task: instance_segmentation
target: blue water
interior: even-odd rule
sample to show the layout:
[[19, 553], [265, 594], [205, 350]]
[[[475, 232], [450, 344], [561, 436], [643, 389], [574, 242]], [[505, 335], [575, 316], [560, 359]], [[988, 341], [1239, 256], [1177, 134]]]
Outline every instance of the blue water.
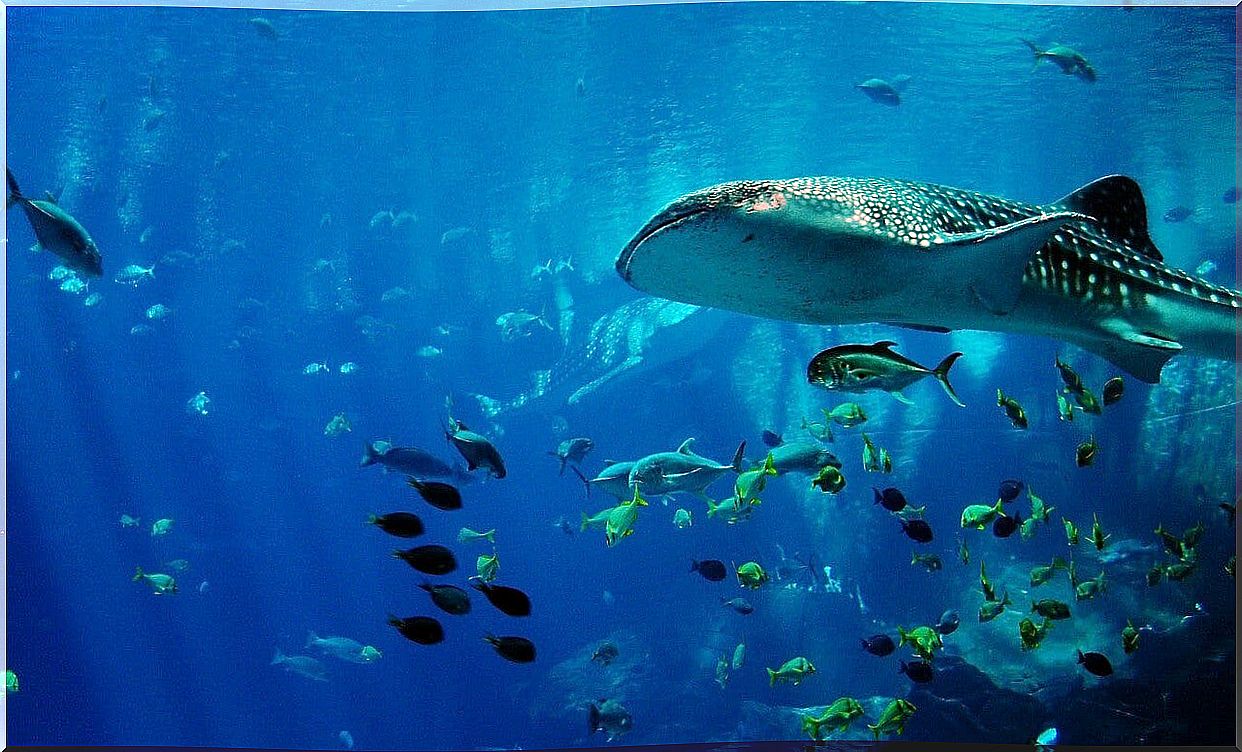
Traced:
[[[903, 738], [1023, 742], [1055, 724], [1064, 743], [1224, 743], [1233, 736], [1233, 582], [1222, 570], [1233, 532], [1217, 504], [1235, 498], [1233, 365], [1177, 357], [1156, 387], [1129, 379], [1122, 403], [1069, 425], [1056, 421], [1054, 355], [1069, 359], [1096, 391], [1117, 369], [1066, 344], [1025, 336], [917, 333], [875, 326], [813, 329], [706, 310], [668, 333], [629, 373], [567, 401], [599, 373], [579, 364], [594, 322], [643, 297], [619, 280], [611, 263], [638, 226], [676, 195], [724, 180], [821, 174], [876, 175], [938, 182], [1046, 203], [1103, 174], [1128, 173], [1144, 187], [1155, 241], [1173, 267], [1215, 263], [1211, 281], [1234, 288], [1235, 207], [1220, 198], [1235, 181], [1235, 19], [1229, 9], [1071, 9], [947, 5], [769, 3], [462, 14], [311, 13], [160, 9], [8, 11], [8, 164], [30, 197], [49, 190], [95, 237], [106, 273], [79, 293], [61, 291], [21, 212], [8, 212], [8, 663], [22, 683], [7, 703], [10, 744], [190, 744], [336, 748], [345, 729], [360, 748], [520, 748], [606, 744], [588, 732], [586, 702], [614, 697], [633, 713], [629, 744], [801, 737], [796, 710], [857, 696], [869, 711], [912, 691], [896, 660], [863, 654], [857, 638], [961, 612], [962, 625], [945, 646], [1010, 691], [1048, 687], [1043, 706], [1012, 718], [946, 678], [931, 686], [987, 722], [953, 724], [924, 694]], [[564, 437], [593, 437], [584, 473], [696, 439], [699, 453], [726, 462], [741, 439], [761, 461], [763, 428], [797, 437], [801, 420], [843, 400], [804, 384], [805, 361], [832, 344], [894, 338], [911, 358], [932, 365], [954, 348], [968, 352], [952, 378], [968, 409], [959, 411], [932, 382], [911, 388], [912, 408], [881, 393], [861, 396], [869, 435], [894, 453], [891, 477], [862, 472], [859, 429], [835, 431], [848, 485], [838, 498], [810, 491], [803, 475], [774, 480], [751, 521], [726, 527], [691, 496], [643, 509], [634, 535], [607, 549], [600, 531], [576, 532], [580, 513], [607, 507], [546, 454]], [[1068, 599], [1075, 611], [1036, 652], [1019, 651], [1016, 614], [979, 624], [978, 560], [1025, 611], [1028, 568], [1067, 553], [1060, 514], [1089, 534], [1093, 511], [1116, 542], [1159, 545], [1151, 530], [1207, 524], [1197, 572], [1181, 583], [1143, 584], [1155, 550], [1109, 566], [1106, 595], [1075, 604], [1063, 577], [1034, 596]], [[530, 593], [534, 615], [513, 620], [477, 598], [470, 616], [439, 615], [448, 637], [437, 647], [410, 644], [384, 623], [386, 615], [436, 615], [414, 571], [388, 555], [406, 543], [363, 524], [370, 512], [414, 510], [462, 566], [442, 581], [464, 585], [483, 546], [456, 543], [458, 528], [496, 529], [502, 581]], [[357, 466], [364, 441], [386, 438], [458, 460], [442, 433], [449, 397], [453, 415], [496, 441], [510, 474], [463, 485], [464, 510], [440, 513], [414, 496], [399, 475]], [[757, 612], [742, 617], [719, 606], [742, 590], [686, 573], [691, 558], [779, 565], [779, 547], [831, 566], [842, 593], [809, 592], [773, 583], [749, 597]], [[961, 507], [991, 500], [1001, 479], [1022, 478], [1058, 511], [1029, 543], [958, 529]], [[871, 486], [892, 484], [923, 506], [945, 569], [931, 574], [908, 564], [913, 545], [872, 501]], [[384, 657], [367, 666], [326, 659], [327, 683], [268, 665], [275, 650], [300, 654], [308, 630], [378, 646]], [[1094, 85], [1033, 61], [1018, 37], [1073, 45], [1100, 73]], [[528, 636], [539, 648], [534, 665], [505, 663], [480, 639], [485, 632]], [[913, 78], [896, 109], [868, 100], [853, 84], [903, 73]], [[186, 558], [177, 595], [156, 596], [131, 573]], [[769, 688], [764, 671], [803, 654], [819, 671], [800, 686]], [[1017, 433], [993, 403], [997, 386], [1024, 401], [1033, 427]], [[521, 308], [550, 322], [505, 341], [495, 318]], [[1099, 681], [1075, 666], [1075, 648], [1107, 652], [1117, 673]], [[722, 689], [713, 679], [716, 659], [744, 640], [747, 660]], [[1093, 468], [1074, 467], [1073, 448], [1094, 433], [1102, 452]], [[154, 277], [134, 287], [112, 281], [125, 264], [155, 265]], [[1133, 657], [1120, 652], [1125, 620], [1151, 626]], [[539, 370], [551, 370], [556, 388], [515, 407]], [[605, 638], [622, 651], [607, 669], [587, 660]], [[1085, 540], [1076, 552], [1084, 579], [1100, 569]], [[353, 432], [330, 438], [323, 427], [343, 411]], [[546, 260], [573, 259], [562, 273], [532, 274]], [[1196, 211], [1181, 224], [1159, 219], [1178, 204]], [[670, 523], [678, 505], [695, 514], [686, 531]], [[186, 409], [200, 390], [211, 399], [207, 416]], [[157, 518], [176, 520], [168, 536], [148, 534]], [[159, 302], [173, 313], [153, 322], [143, 312]], [[969, 541], [971, 565], [958, 562], [957, 537]], [[269, 18], [275, 40], [248, 20]], [[861, 719], [845, 738], [869, 738]]]

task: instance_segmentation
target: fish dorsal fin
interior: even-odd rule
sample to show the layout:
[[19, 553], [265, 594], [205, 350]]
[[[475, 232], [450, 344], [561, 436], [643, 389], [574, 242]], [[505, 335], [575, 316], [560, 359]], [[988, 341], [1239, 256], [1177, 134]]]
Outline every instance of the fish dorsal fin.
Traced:
[[1162, 255], [1152, 242], [1148, 233], [1147, 210], [1141, 189], [1133, 179], [1122, 175], [1113, 175], [1098, 179], [1065, 196], [1056, 203], [1056, 207], [1087, 215], [1095, 219], [1094, 225], [1108, 238], [1124, 243], [1137, 252], [1154, 260], [1163, 261]]
[[1021, 293], [1023, 278], [1027, 264], [1057, 230], [1069, 221], [1090, 221], [1090, 217], [1074, 212], [1060, 211], [1034, 216], [987, 230], [941, 236], [940, 245], [955, 253], [962, 276], [976, 300], [985, 310], [995, 315], [1007, 315], [1016, 305]]
[[686, 439], [677, 449], [677, 453], [688, 455], [694, 455], [692, 448], [696, 438], [691, 437]]
[[874, 343], [871, 347], [872, 349], [879, 350], [890, 350], [898, 345], [897, 342], [889, 340], [884, 340]]

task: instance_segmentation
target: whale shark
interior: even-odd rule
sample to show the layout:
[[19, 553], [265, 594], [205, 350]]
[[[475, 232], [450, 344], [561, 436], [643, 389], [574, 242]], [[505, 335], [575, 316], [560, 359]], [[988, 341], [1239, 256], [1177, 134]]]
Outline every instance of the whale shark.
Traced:
[[535, 372], [531, 388], [511, 398], [502, 400], [483, 394], [473, 394], [487, 418], [496, 418], [535, 404], [576, 405], [607, 385], [643, 373], [647, 373], [688, 356], [721, 331], [730, 316], [725, 312], [678, 302], [653, 298], [640, 298], [626, 303], [597, 318], [581, 340], [569, 342], [562, 356], [552, 368]]
[[884, 178], [817, 177], [723, 183], [682, 196], [660, 211], [623, 247], [614, 267], [630, 286], [657, 297], [781, 320], [813, 324], [879, 323], [940, 332], [965, 329], [1040, 335], [1070, 342], [1104, 358], [1145, 383], [1158, 383], [1163, 366], [1177, 353], [1236, 361], [1236, 320], [1241, 294], [1166, 265], [1148, 233], [1146, 205], [1139, 185], [1130, 177], [1114, 175], [1101, 178], [1048, 205], [1029, 204], [959, 188]]

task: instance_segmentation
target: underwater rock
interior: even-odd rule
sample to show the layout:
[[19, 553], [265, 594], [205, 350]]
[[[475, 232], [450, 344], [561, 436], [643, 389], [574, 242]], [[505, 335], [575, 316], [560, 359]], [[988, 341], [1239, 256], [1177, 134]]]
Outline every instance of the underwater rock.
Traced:
[[984, 672], [957, 656], [937, 656], [935, 681], [913, 687], [906, 698], [919, 709], [907, 723], [901, 741], [949, 741], [1024, 744], [1053, 720], [1053, 716], [1040, 701], [1029, 695], [996, 685]]

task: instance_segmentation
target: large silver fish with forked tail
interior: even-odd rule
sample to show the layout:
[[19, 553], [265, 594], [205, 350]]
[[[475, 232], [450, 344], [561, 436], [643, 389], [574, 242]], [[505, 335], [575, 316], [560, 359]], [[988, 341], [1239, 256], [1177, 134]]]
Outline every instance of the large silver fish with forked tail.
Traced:
[[1236, 361], [1236, 318], [1242, 295], [1167, 266], [1147, 233], [1146, 206], [1139, 186], [1127, 176], [1109, 176], [1093, 182], [1050, 205], [1025, 204], [956, 188], [889, 179], [824, 177], [726, 183], [685, 195], [653, 217], [621, 252], [615, 268], [631, 286], [655, 296], [776, 319], [815, 324], [883, 323], [934, 331], [969, 329], [1038, 334], [1068, 341], [1105, 358], [1145, 382], [1156, 383], [1167, 360], [1180, 352]]

